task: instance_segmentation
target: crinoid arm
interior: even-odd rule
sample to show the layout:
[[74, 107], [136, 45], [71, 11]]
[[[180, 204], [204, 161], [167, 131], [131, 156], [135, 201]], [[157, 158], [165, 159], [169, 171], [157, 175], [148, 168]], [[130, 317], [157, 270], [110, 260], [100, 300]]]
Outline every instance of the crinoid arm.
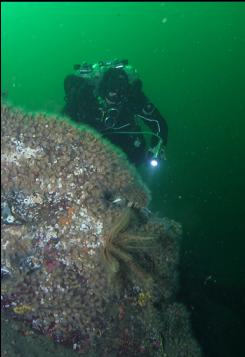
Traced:
[[128, 228], [131, 218], [132, 213], [130, 208], [126, 208], [120, 216], [118, 220], [111, 228], [107, 236], [107, 240], [110, 242], [111, 242], [117, 239], [118, 235], [123, 232]]
[[108, 263], [107, 266], [109, 268], [110, 272], [114, 274], [118, 272], [120, 267], [119, 264], [119, 262], [114, 258], [109, 250], [110, 249], [104, 248], [103, 253], [105, 261]]
[[115, 256], [123, 263], [126, 268], [127, 268], [146, 285], [151, 285], [153, 282], [151, 275], [147, 273], [135, 262], [133, 257], [128, 253], [124, 251], [123, 251], [119, 248], [113, 246], [112, 248], [111, 246], [112, 254]]
[[149, 236], [144, 236], [143, 234], [139, 235], [136, 232], [135, 234], [126, 232], [122, 234], [119, 235], [121, 236], [116, 239], [116, 241], [118, 245], [127, 247], [127, 249], [134, 249], [138, 250], [145, 249], [156, 249], [158, 246], [157, 242], [159, 237], [157, 235]]

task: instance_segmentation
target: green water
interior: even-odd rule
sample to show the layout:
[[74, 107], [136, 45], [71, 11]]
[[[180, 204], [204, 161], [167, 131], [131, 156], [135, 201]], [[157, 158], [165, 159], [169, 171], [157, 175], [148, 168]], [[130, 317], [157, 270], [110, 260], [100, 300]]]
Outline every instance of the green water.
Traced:
[[169, 126], [169, 143], [167, 149], [167, 161], [158, 173], [153, 174], [144, 169], [140, 171], [153, 192], [152, 208], [162, 214], [182, 222], [184, 230], [184, 237], [182, 247], [181, 272], [182, 289], [180, 294], [185, 303], [193, 308], [193, 321], [197, 336], [204, 349], [205, 356], [243, 356], [239, 333], [242, 322], [242, 309], [244, 309], [245, 273], [244, 258], [245, 244], [244, 213], [245, 93], [245, 3], [165, 3], [161, 2], [101, 3], [1, 3], [2, 51], [1, 86], [13, 103], [29, 110], [59, 111], [64, 103], [63, 79], [72, 69], [74, 63], [93, 62], [106, 59], [125, 58], [137, 68], [144, 85], [144, 90], [166, 119]]

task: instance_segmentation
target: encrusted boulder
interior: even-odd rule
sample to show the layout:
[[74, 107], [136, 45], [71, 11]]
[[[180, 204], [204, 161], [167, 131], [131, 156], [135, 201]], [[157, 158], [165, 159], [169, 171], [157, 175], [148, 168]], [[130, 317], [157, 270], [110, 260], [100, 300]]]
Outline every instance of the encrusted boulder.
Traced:
[[2, 156], [1, 225], [2, 240], [1, 244], [2, 308], [11, 318], [21, 320], [32, 329], [72, 348], [82, 354], [93, 353], [100, 356], [199, 356], [201, 351], [190, 333], [188, 317], [183, 306], [173, 302], [177, 285], [177, 269], [181, 228], [179, 224], [167, 218], [159, 219], [146, 209], [150, 198], [149, 192], [123, 154], [87, 126], [77, 127], [67, 119], [40, 113], [30, 114], [4, 103], [1, 107], [2, 127]]

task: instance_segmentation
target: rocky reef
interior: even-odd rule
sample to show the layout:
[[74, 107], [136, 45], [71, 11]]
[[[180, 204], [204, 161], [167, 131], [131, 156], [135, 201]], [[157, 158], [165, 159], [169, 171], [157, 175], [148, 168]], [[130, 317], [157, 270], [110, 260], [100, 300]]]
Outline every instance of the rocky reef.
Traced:
[[188, 313], [182, 304], [175, 302], [175, 294], [178, 280], [177, 271], [181, 233], [181, 226], [176, 222], [167, 218], [160, 219], [147, 209], [150, 198], [149, 192], [133, 168], [127, 161], [125, 155], [88, 127], [78, 127], [65, 118], [38, 113], [32, 114], [3, 103], [1, 109], [2, 124], [1, 229], [2, 236], [1, 247], [2, 310], [9, 318], [21, 321], [32, 330], [72, 349], [81, 355], [112, 356], [144, 356], [187, 357], [201, 356], [200, 348], [191, 333]]

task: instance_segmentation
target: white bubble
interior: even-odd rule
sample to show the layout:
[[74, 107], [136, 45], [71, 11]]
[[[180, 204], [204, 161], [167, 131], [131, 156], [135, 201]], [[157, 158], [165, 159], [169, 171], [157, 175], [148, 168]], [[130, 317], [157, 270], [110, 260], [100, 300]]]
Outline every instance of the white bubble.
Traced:
[[165, 17], [164, 17], [161, 22], [163, 23], [161, 24], [165, 24], [167, 22], [167, 18]]

